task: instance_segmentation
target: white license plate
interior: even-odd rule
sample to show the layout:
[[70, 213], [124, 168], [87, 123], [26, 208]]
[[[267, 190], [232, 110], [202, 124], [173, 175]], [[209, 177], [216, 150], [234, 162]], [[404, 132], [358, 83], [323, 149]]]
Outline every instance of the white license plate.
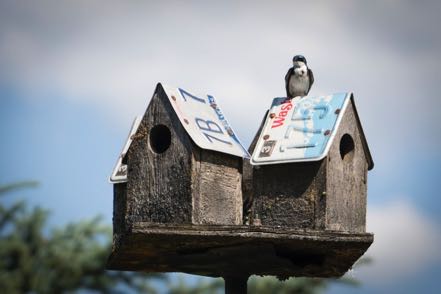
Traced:
[[254, 150], [251, 160], [252, 165], [259, 165], [292, 162], [314, 161], [319, 160], [326, 156], [339, 123], [344, 109], [348, 104], [350, 97], [350, 93], [341, 93], [332, 95], [316, 97], [296, 97], [292, 99], [282, 98], [276, 98], [274, 99], [258, 141]]

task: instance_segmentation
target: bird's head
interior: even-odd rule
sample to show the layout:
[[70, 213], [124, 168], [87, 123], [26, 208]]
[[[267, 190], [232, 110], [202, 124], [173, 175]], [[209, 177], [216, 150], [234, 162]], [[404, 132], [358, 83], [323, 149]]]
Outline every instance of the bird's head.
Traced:
[[297, 62], [303, 62], [306, 66], [307, 64], [306, 58], [302, 55], [297, 55], [293, 57], [293, 63], [295, 64]]
[[294, 71], [296, 75], [303, 76], [307, 74], [307, 63], [306, 58], [302, 55], [297, 55], [293, 57], [293, 63]]

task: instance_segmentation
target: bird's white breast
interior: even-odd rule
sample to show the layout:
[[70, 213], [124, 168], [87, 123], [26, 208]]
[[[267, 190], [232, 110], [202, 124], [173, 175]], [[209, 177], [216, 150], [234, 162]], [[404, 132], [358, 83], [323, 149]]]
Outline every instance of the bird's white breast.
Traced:
[[309, 78], [307, 75], [301, 76], [296, 75], [292, 75], [290, 78], [289, 83], [289, 90], [290, 94], [294, 97], [299, 96], [304, 96], [307, 92], [309, 88]]

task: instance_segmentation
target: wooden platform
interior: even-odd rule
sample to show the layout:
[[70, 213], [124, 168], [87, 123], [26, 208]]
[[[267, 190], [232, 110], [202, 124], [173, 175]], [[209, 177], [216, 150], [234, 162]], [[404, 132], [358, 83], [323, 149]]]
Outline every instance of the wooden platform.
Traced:
[[212, 226], [170, 225], [153, 225], [149, 223], [135, 223], [132, 228], [132, 232], [115, 236], [112, 252], [108, 262], [108, 269], [153, 272], [182, 272], [192, 274], [215, 277], [261, 275], [274, 275], [284, 279], [293, 276], [320, 277], [340, 277], [364, 254], [373, 241], [373, 235], [369, 233], [356, 234], [328, 231], [295, 231], [279, 228], [256, 226]]

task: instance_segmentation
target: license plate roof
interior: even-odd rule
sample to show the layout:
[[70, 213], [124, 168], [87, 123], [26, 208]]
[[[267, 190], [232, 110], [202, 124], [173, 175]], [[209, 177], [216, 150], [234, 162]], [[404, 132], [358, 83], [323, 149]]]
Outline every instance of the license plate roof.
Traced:
[[194, 142], [201, 148], [220, 152], [246, 158], [249, 158], [250, 156], [247, 150], [242, 144], [233, 130], [227, 121], [218, 104], [212, 95], [205, 95], [195, 94], [181, 88], [170, 87], [162, 85], [169, 99], [171, 104], [183, 126]]
[[292, 99], [288, 99], [284, 97], [274, 99], [258, 141], [252, 155], [251, 162], [254, 165], [261, 165], [294, 162], [316, 161], [320, 160], [326, 156], [339, 124], [350, 99], [350, 93], [340, 93], [338, 94], [315, 97], [296, 97]]

